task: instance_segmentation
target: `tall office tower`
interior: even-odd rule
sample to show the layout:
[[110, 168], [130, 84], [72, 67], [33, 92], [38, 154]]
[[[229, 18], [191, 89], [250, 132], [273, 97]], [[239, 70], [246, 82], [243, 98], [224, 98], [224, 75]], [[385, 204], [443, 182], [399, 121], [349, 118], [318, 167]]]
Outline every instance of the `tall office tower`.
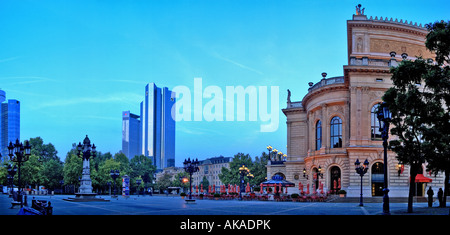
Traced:
[[7, 147], [10, 141], [14, 143], [18, 138], [20, 141], [20, 103], [18, 100], [10, 99], [7, 101], [9, 102], [1, 103], [1, 112], [0, 118], [1, 122], [1, 130], [0, 134], [1, 138], [0, 137], [1, 152], [3, 156], [8, 156], [8, 151]]
[[148, 83], [145, 88], [145, 97], [143, 102], [141, 102], [141, 144], [141, 152], [143, 155], [151, 157], [157, 169], [162, 169], [168, 167], [175, 166], [175, 121], [172, 117], [171, 112], [172, 108], [175, 103], [175, 94], [167, 88], [159, 88], [153, 83]]
[[[3, 156], [2, 139], [2, 122], [3, 124], [2, 119], [3, 121], [2, 116], [2, 104], [6, 99], [6, 95], [5, 91], [1, 90], [0, 91], [0, 152]], [[5, 154], [4, 156], [6, 156]]]
[[129, 111], [123, 111], [122, 118], [122, 152], [130, 159], [137, 155], [141, 155], [141, 146], [140, 148], [141, 140], [140, 136], [141, 132], [140, 130], [141, 126], [139, 116], [134, 114]]
[[6, 96], [5, 91], [1, 90], [0, 91], [0, 103], [2, 103], [6, 100]]

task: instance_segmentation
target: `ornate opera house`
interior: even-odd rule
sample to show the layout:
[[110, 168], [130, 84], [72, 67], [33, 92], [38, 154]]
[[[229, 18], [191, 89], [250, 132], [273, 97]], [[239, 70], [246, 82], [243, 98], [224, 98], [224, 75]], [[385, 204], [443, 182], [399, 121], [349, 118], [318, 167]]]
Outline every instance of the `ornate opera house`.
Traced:
[[[343, 76], [328, 78], [326, 73], [322, 73], [322, 80], [310, 83], [306, 95], [299, 101], [291, 101], [291, 95], [288, 91], [287, 107], [282, 110], [287, 119], [287, 156], [284, 160], [270, 161], [267, 166], [267, 178], [280, 174], [285, 180], [295, 183], [296, 187], [288, 188], [288, 193], [299, 193], [298, 185], [310, 185], [310, 190], [318, 189], [323, 184], [323, 191], [341, 189], [346, 191], [348, 197], [358, 197], [360, 193], [360, 175], [355, 172], [355, 163], [357, 159], [362, 163], [367, 159], [369, 163], [367, 172], [363, 178], [363, 193], [365, 197], [383, 196], [384, 164], [388, 164], [388, 185], [390, 197], [407, 197], [409, 189], [409, 167], [398, 162], [394, 152], [388, 151], [387, 163], [383, 161], [383, 143], [379, 129], [379, 123], [375, 111], [385, 91], [392, 86], [390, 68], [405, 59], [413, 60], [418, 56], [434, 59], [434, 55], [424, 47], [424, 41], [428, 32], [421, 24], [389, 18], [368, 17], [359, 9], [347, 23], [348, 65], [343, 65]], [[417, 196], [426, 196], [424, 187], [432, 186], [436, 193], [439, 187], [443, 188], [444, 174], [431, 175], [426, 170], [426, 164], [424, 164], [422, 173], [416, 177]], [[395, 137], [389, 136], [390, 140]]]

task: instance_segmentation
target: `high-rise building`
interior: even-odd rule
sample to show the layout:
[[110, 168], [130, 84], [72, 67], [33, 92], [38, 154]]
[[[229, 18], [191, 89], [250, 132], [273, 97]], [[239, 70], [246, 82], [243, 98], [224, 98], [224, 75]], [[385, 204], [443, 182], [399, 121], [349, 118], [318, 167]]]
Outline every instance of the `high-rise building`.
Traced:
[[0, 151], [3, 156], [7, 156], [8, 152], [7, 147], [10, 141], [14, 143], [18, 138], [20, 141], [20, 101], [13, 99], [9, 99], [8, 102], [3, 102], [7, 99], [4, 91], [0, 90], [0, 105], [1, 103], [0, 112]]
[[5, 91], [1, 90], [0, 91], [0, 152], [3, 156], [3, 152], [2, 149], [3, 151], [2, 132], [2, 128], [3, 130], [2, 125], [3, 121], [1, 120], [3, 120], [2, 115], [2, 104], [6, 99], [6, 95]]
[[[175, 103], [175, 94], [166, 87], [162, 88], [157, 87], [154, 83], [148, 83], [145, 88], [145, 94], [144, 99], [140, 104], [140, 116], [134, 115], [134, 113], [132, 118], [128, 110], [123, 113], [123, 123], [122, 150], [130, 159], [134, 156], [130, 149], [139, 146], [138, 153], [150, 157], [157, 169], [163, 169], [167, 167], [175, 166], [175, 121], [171, 114], [172, 108]], [[130, 140], [132, 135], [134, 137], [137, 130], [139, 133], [138, 144], [134, 144], [130, 147], [132, 142]], [[128, 112], [129, 117], [126, 119], [124, 115]], [[136, 123], [140, 123], [138, 128]], [[128, 137], [128, 141], [125, 139]]]
[[141, 126], [139, 116], [128, 111], [123, 111], [122, 118], [122, 152], [130, 159], [137, 155], [141, 155], [140, 140], [140, 135], [141, 133], [140, 128]]
[[172, 107], [175, 103], [175, 95], [166, 87], [162, 88], [158, 88], [154, 83], [146, 84], [145, 91], [145, 95], [144, 100], [141, 104], [141, 118], [142, 144], [141, 146], [143, 155], [151, 157], [157, 169], [162, 169], [168, 167], [175, 166], [175, 122], [171, 114]]
[[6, 95], [5, 91], [1, 90], [0, 91], [0, 103], [3, 103], [6, 99]]

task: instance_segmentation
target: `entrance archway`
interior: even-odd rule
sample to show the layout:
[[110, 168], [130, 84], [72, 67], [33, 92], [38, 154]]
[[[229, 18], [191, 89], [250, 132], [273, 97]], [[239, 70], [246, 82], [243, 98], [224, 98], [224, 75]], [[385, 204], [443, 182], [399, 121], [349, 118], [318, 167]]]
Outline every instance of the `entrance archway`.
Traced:
[[319, 169], [317, 168], [313, 168], [313, 181], [314, 187], [317, 191], [319, 187], [319, 177], [321, 177], [320, 174], [321, 173]]
[[339, 181], [341, 177], [341, 171], [339, 167], [338, 166], [334, 166], [330, 168], [330, 187], [332, 191], [332, 192], [336, 192], [341, 189], [340, 188]]
[[381, 162], [377, 162], [373, 164], [371, 170], [371, 176], [372, 196], [383, 196], [384, 178], [384, 164]]

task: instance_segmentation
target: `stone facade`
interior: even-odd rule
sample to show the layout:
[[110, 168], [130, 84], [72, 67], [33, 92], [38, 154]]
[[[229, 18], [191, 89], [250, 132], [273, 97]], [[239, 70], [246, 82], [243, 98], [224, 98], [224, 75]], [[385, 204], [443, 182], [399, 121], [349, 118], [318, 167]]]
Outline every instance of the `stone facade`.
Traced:
[[192, 177], [192, 186], [198, 185], [199, 187], [204, 177], [208, 180], [210, 186], [216, 185], [216, 191], [220, 190], [220, 186], [223, 184], [219, 178], [219, 174], [221, 174], [222, 167], [230, 169], [230, 163], [233, 158], [231, 157], [225, 157], [221, 156], [219, 157], [215, 157], [200, 161], [199, 167], [199, 171], [194, 173]]
[[[283, 164], [267, 165], [267, 178], [277, 174], [283, 175], [286, 180], [295, 183], [297, 187], [288, 189], [289, 193], [298, 193], [298, 184], [316, 186], [319, 182], [324, 184], [324, 191], [332, 190], [340, 185], [340, 189], [346, 190], [349, 197], [356, 197], [360, 195], [360, 176], [356, 173], [354, 164], [357, 159], [362, 163], [366, 158], [369, 162], [369, 170], [363, 178], [363, 193], [365, 197], [381, 196], [380, 191], [383, 186], [383, 150], [378, 121], [373, 112], [387, 89], [392, 86], [390, 70], [390, 66], [397, 66], [398, 62], [404, 59], [414, 59], [419, 56], [427, 59], [435, 57], [424, 46], [427, 30], [420, 25], [385, 18], [369, 17], [365, 15], [353, 15], [352, 20], [347, 20], [348, 50], [348, 65], [343, 66], [344, 76], [328, 78], [324, 72], [322, 80], [315, 84], [311, 82], [307, 93], [301, 101], [293, 102], [288, 100], [287, 107], [282, 110], [287, 119], [287, 159]], [[390, 197], [407, 197], [409, 188], [409, 167], [399, 165], [394, 152], [388, 151], [388, 185]], [[418, 184], [418, 195], [424, 195], [425, 186], [431, 186], [436, 190], [443, 185], [444, 178], [442, 174], [430, 176], [426, 170], [426, 164], [423, 165], [423, 176], [430, 178], [432, 182]], [[317, 174], [319, 169], [321, 174]]]

